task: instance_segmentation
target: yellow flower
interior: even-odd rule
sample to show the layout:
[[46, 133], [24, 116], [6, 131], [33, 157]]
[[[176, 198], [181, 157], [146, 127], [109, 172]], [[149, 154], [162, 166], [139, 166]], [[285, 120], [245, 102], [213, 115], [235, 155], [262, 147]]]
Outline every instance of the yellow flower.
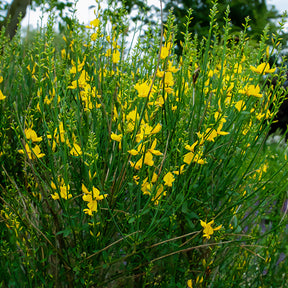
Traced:
[[151, 201], [154, 201], [154, 205], [158, 206], [157, 205], [159, 204], [159, 200], [160, 200], [162, 196], [166, 196], [166, 191], [164, 191], [164, 187], [161, 183], [157, 188], [156, 195], [153, 197], [152, 197]]
[[[43, 153], [41, 153], [40, 147], [37, 145], [31, 150], [28, 144], [26, 142], [25, 147], [25, 149], [28, 155], [29, 159], [40, 158], [44, 157], [46, 155]], [[25, 151], [22, 149], [21, 149], [17, 151], [20, 152], [18, 153], [25, 154]]]
[[72, 81], [71, 86], [68, 86], [68, 88], [73, 89], [77, 89], [77, 87], [81, 88], [85, 88], [87, 84], [87, 82], [85, 82], [90, 80], [90, 78], [88, 74], [84, 69], [81, 73], [79, 78], [77, 82], [77, 80]]
[[187, 164], [189, 165], [192, 161], [201, 165], [205, 164], [207, 163], [206, 159], [202, 159], [201, 156], [202, 158], [202, 153], [198, 152], [197, 154], [192, 153], [194, 152], [190, 152], [184, 155], [184, 159], [183, 161]]
[[146, 177], [143, 181], [142, 185], [141, 186], [141, 190], [143, 193], [143, 195], [149, 195], [149, 196], [151, 195], [151, 191], [153, 187], [153, 185], [147, 181], [148, 179], [148, 177]]
[[172, 43], [170, 42], [166, 43], [165, 44], [165, 45], [161, 47], [161, 51], [160, 56], [161, 59], [166, 59], [169, 55], [170, 51], [172, 47]]
[[84, 209], [83, 210], [84, 213], [89, 215], [90, 216], [94, 215], [93, 214], [93, 211], [90, 209], [86, 209], [88, 208]]
[[161, 131], [162, 127], [162, 125], [158, 123], [152, 130], [150, 134], [155, 134]]
[[[64, 184], [60, 186], [60, 197], [66, 200], [70, 199], [71, 197], [72, 199], [72, 194], [69, 193], [70, 187], [70, 185], [67, 185], [67, 186]], [[52, 199], [56, 200], [59, 199], [59, 195], [56, 191], [52, 196], [51, 194]], [[54, 183], [52, 182], [51, 181], [51, 187], [54, 189], [56, 189], [56, 187]], [[53, 186], [52, 184], [53, 183]]]
[[[139, 117], [140, 117], [138, 113], [137, 112], [137, 106], [133, 111], [129, 112], [127, 116], [126, 117], [127, 121], [135, 122], [138, 121]], [[136, 89], [135, 87], [137, 84], [133, 87]]]
[[192, 281], [192, 279], [189, 279], [187, 282], [187, 284], [188, 288], [193, 288]]
[[139, 183], [139, 181], [137, 181], [141, 178], [137, 175], [133, 176], [133, 179], [137, 186]]
[[[134, 87], [137, 91], [138, 93], [138, 97], [143, 98], [147, 97], [150, 89], [150, 83], [147, 81], [143, 82], [145, 83], [140, 84], [138, 83], [134, 85]], [[155, 91], [154, 86], [151, 91], [151, 93]]]
[[138, 151], [134, 149], [130, 149], [132, 150], [128, 150], [127, 152], [132, 155], [134, 155], [132, 156], [138, 155], [139, 151]]
[[112, 56], [112, 62], [115, 64], [119, 62], [120, 60], [120, 52], [118, 50], [114, 50]]
[[195, 156], [193, 160], [195, 163], [202, 165], [207, 163], [207, 161], [208, 160], [204, 159], [201, 158], [203, 153], [202, 152], [198, 152]]
[[261, 121], [261, 119], [266, 115], [263, 113], [256, 113], [256, 119], [260, 121]]
[[82, 184], [82, 192], [84, 193], [83, 198], [84, 201], [88, 201], [88, 203], [92, 199], [97, 201], [102, 200], [107, 197], [108, 194], [106, 194], [100, 195], [100, 193], [99, 189], [95, 188], [93, 185], [92, 190], [93, 191], [88, 191], [88, 190], [84, 184]]
[[173, 86], [174, 85], [174, 81], [173, 77], [172, 72], [166, 72], [165, 75], [164, 81], [165, 85], [169, 86]]
[[154, 164], [153, 157], [152, 153], [148, 151], [148, 152], [145, 153], [144, 162], [145, 164], [149, 166], [153, 166]]
[[173, 88], [169, 87], [165, 87], [164, 89], [167, 94], [172, 94], [174, 92]]
[[175, 179], [172, 173], [170, 172], [169, 172], [164, 176], [163, 180], [165, 183], [163, 184], [169, 187], [172, 187], [172, 183], [176, 180]]
[[76, 74], [78, 70], [78, 72], [80, 72], [84, 66], [86, 59], [86, 55], [81, 63], [79, 59], [78, 60], [77, 66], [76, 63], [72, 60], [71, 59], [72, 67], [70, 70], [70, 74]]
[[194, 149], [197, 144], [198, 144], [198, 139], [196, 142], [191, 145], [191, 146], [187, 144], [185, 147], [185, 149], [191, 151], [189, 152], [194, 152]]
[[151, 182], [154, 183], [158, 180], [158, 176], [154, 171], [153, 174]]
[[[61, 51], [61, 58], [64, 59], [66, 58], [67, 54], [66, 55], [66, 51], [67, 50], [63, 49]], [[29, 67], [30, 67], [30, 66], [29, 65]]]
[[184, 155], [184, 160], [183, 161], [187, 164], [189, 165], [192, 161], [194, 158], [194, 153], [192, 152], [190, 152]]
[[261, 74], [265, 75], [267, 73], [274, 73], [276, 70], [276, 68], [270, 69], [270, 67], [269, 63], [265, 63], [265, 62], [257, 66], [257, 68], [256, 68], [252, 66], [250, 66], [250, 68], [252, 71], [258, 73], [256, 74]]
[[142, 125], [141, 123], [141, 128], [140, 132], [136, 135], [136, 142], [138, 143], [142, 140], [147, 136], [151, 134], [152, 128], [149, 124], [145, 123], [143, 123]]
[[246, 110], [245, 102], [243, 100], [239, 100], [235, 105], [235, 108], [240, 112], [242, 110]]
[[91, 36], [91, 41], [96, 41], [98, 37], [98, 33], [93, 33]]
[[122, 140], [123, 135], [121, 134], [118, 135], [114, 133], [111, 133], [111, 139], [116, 141], [120, 143]]
[[179, 69], [174, 66], [173, 65], [172, 61], [168, 61], [168, 65], [167, 72], [169, 72], [176, 73]]
[[237, 74], [241, 74], [242, 72], [242, 65], [237, 63], [234, 65], [233, 71], [236, 75], [237, 72]]
[[213, 228], [212, 225], [214, 224], [214, 220], [213, 220], [208, 223], [204, 222], [205, 221], [200, 220], [201, 225], [204, 229], [203, 230], [203, 237], [207, 237], [205, 238], [210, 239], [212, 234], [213, 234], [215, 230], [216, 231], [221, 229], [222, 225], [217, 226], [219, 227]]
[[163, 155], [161, 154], [163, 153], [158, 150], [155, 150], [155, 148], [157, 144], [157, 139], [155, 139], [152, 144], [150, 149], [148, 149], [148, 151], [157, 156]]
[[135, 168], [137, 170], [141, 169], [143, 164], [143, 157], [142, 157], [135, 163], [131, 161], [129, 161], [131, 167]]
[[260, 88], [258, 84], [256, 86], [254, 85], [246, 85], [244, 88], [239, 90], [239, 93], [244, 94], [246, 94], [248, 96], [253, 96], [259, 98], [263, 97], [261, 96], [263, 95], [258, 92], [260, 92]]
[[164, 71], [160, 71], [158, 68], [156, 75], [157, 77], [162, 78], [163, 78], [164, 74]]
[[37, 137], [37, 135], [35, 131], [31, 128], [26, 128], [24, 131], [25, 135], [28, 141], [30, 138], [32, 141], [33, 142], [38, 142], [42, 141], [42, 137]]
[[98, 27], [100, 23], [99, 19], [95, 18], [97, 19], [92, 20], [90, 23], [90, 25], [94, 27]]
[[6, 97], [6, 95], [5, 97], [0, 89], [0, 100], [4, 100]]
[[164, 59], [168, 57], [169, 55], [169, 50], [166, 46], [162, 46], [160, 56], [161, 59]]
[[70, 154], [73, 156], [78, 156], [82, 155], [82, 151], [80, 146], [78, 144], [74, 143], [73, 146], [74, 147], [70, 150]]
[[230, 134], [228, 133], [230, 132], [221, 131], [221, 130], [223, 126], [223, 122], [221, 121], [217, 129], [217, 134], [219, 135], [223, 135], [221, 136], [226, 135]]
[[110, 48], [108, 49], [107, 50], [105, 54], [105, 57], [108, 57], [106, 58], [110, 57], [111, 53], [111, 49]]
[[91, 216], [93, 212], [97, 212], [97, 201], [98, 201], [102, 200], [107, 197], [107, 194], [101, 195], [99, 190], [93, 186], [92, 189], [92, 191], [88, 191], [88, 190], [83, 183], [82, 186], [82, 191], [84, 194], [82, 197], [83, 201], [84, 201], [88, 202], [87, 207], [88, 205], [88, 210], [87, 208], [83, 210], [85, 213]]
[[95, 19], [91, 21], [90, 22], [90, 26], [86, 26], [86, 28], [90, 29], [98, 27], [100, 23], [100, 20], [96, 18], [97, 19]]
[[177, 175], [181, 174], [185, 172], [184, 168], [185, 166], [185, 164], [184, 164], [180, 166], [179, 170], [176, 170], [172, 172], [176, 175]]
[[211, 141], [214, 142], [214, 140], [218, 135], [217, 131], [216, 130], [211, 128], [207, 128], [205, 132], [206, 135], [205, 136], [207, 137], [207, 141]]
[[[63, 122], [61, 122], [63, 121], [59, 122], [59, 128], [60, 140], [63, 144], [65, 141], [65, 132]], [[58, 127], [57, 129], [56, 127], [54, 134], [55, 137], [56, 135], [56, 141], [59, 142], [59, 136], [57, 136]]]

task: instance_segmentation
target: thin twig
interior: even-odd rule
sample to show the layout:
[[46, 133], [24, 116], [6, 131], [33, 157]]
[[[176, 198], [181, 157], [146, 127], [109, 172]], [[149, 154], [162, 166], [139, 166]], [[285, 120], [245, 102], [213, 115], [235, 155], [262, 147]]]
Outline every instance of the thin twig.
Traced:
[[175, 255], [175, 254], [187, 252], [193, 250], [200, 248], [204, 248], [207, 247], [220, 245], [235, 242], [235, 240], [229, 240], [231, 241], [227, 241], [219, 243], [212, 243], [204, 244], [188, 248], [176, 251], [162, 256], [154, 259], [150, 261], [152, 263], [165, 258]]
[[107, 246], [102, 249], [87, 257], [83, 260], [78, 263], [81, 263], [89, 259], [106, 250], [120, 242], [125, 239], [135, 234], [140, 233], [143, 231], [136, 231], [132, 233], [123, 237], [120, 239], [119, 239]]
[[265, 261], [265, 258], [261, 256], [257, 253], [255, 253], [255, 252], [251, 250], [244, 246], [247, 246], [245, 245], [240, 245], [240, 247], [248, 251], [254, 255], [260, 258]]
[[147, 248], [152, 248], [160, 245], [163, 244], [173, 241], [189, 236], [194, 235], [192, 234], [196, 234], [202, 231], [196, 231], [194, 232], [193, 232], [183, 235], [169, 239], [158, 243], [152, 245]]

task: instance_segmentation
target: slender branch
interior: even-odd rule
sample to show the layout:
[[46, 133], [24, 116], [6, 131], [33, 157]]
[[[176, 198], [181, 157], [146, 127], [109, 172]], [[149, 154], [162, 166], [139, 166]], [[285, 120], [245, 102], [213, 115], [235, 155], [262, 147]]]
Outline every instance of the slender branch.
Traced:
[[104, 251], [109, 249], [111, 247], [122, 241], [127, 238], [135, 234], [140, 233], [143, 231], [136, 231], [132, 233], [125, 236], [120, 239], [117, 240], [109, 245], [98, 251], [93, 254], [92, 254], [84, 259], [85, 260], [83, 260], [78, 263], [81, 263], [95, 256]]

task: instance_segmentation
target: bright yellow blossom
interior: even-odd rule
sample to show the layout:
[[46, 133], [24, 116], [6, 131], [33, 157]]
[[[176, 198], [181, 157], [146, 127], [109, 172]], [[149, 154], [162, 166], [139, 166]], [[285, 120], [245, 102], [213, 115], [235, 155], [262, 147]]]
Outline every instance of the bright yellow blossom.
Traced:
[[149, 195], [149, 196], [151, 195], [151, 191], [153, 187], [153, 185], [152, 184], [148, 182], [148, 177], [146, 177], [143, 181], [142, 185], [141, 186], [141, 190], [143, 193], [143, 195]]
[[261, 74], [265, 75], [267, 73], [274, 73], [276, 70], [276, 68], [270, 69], [270, 67], [269, 63], [265, 63], [265, 62], [257, 66], [257, 68], [253, 67], [255, 66], [250, 66], [250, 68], [252, 71], [258, 73], [256, 74]]
[[[129, 163], [131, 166], [132, 167], [136, 169], [137, 170], [141, 169], [143, 164], [143, 156], [135, 163], [131, 161], [129, 161]], [[148, 158], [147, 161], [149, 160]]]
[[235, 107], [239, 112], [242, 110], [246, 110], [245, 102], [242, 100], [238, 100], [240, 101], [236, 102]]
[[[150, 85], [150, 81], [145, 81], [145, 82], [140, 84], [138, 83], [135, 84], [134, 87], [137, 91], [138, 93], [138, 97], [143, 98], [147, 97], [149, 93], [151, 84]], [[155, 89], [153, 86], [151, 92], [152, 94], [155, 90]]]
[[90, 36], [91, 41], [96, 41], [98, 37], [98, 33], [92, 33], [91, 38]]
[[0, 101], [5, 99], [6, 97], [6, 95], [5, 97], [0, 89]]
[[[26, 142], [25, 147], [25, 149], [28, 155], [29, 159], [40, 158], [44, 157], [46, 155], [43, 153], [41, 153], [40, 147], [37, 145], [31, 150], [29, 145]], [[17, 151], [20, 152], [18, 153], [25, 154], [25, 151], [22, 149], [21, 149]]]
[[[52, 199], [57, 200], [61, 198], [67, 200], [71, 198], [72, 198], [72, 194], [69, 193], [70, 189], [70, 185], [65, 185], [63, 178], [60, 183], [61, 183], [60, 190], [60, 192], [61, 193], [55, 192], [52, 196], [51, 194]], [[51, 187], [55, 190], [57, 189], [55, 184], [53, 183], [55, 182], [51, 182]], [[60, 198], [59, 195], [59, 193], [60, 194]]]
[[244, 94], [246, 94], [248, 96], [253, 96], [259, 98], [263, 97], [261, 96], [263, 95], [258, 92], [260, 92], [260, 88], [258, 84], [256, 86], [254, 85], [249, 85], [247, 84], [244, 88], [239, 90], [239, 93]]
[[28, 141], [29, 140], [31, 139], [33, 143], [34, 142], [38, 142], [42, 141], [42, 137], [38, 137], [35, 131], [31, 128], [26, 128], [24, 131], [25, 135]]
[[162, 127], [162, 125], [158, 123], [152, 130], [150, 134], [151, 136], [151, 134], [155, 134], [161, 131]]
[[206, 135], [205, 136], [207, 137], [207, 141], [211, 141], [214, 142], [214, 140], [218, 135], [217, 131], [216, 130], [211, 128], [207, 128], [205, 132]]
[[179, 69], [174, 66], [173, 65], [172, 61], [168, 61], [168, 65], [167, 72], [169, 72], [176, 73]]
[[191, 146], [187, 144], [186, 146], [185, 144], [185, 149], [191, 151], [189, 152], [194, 152], [195, 147], [198, 143], [198, 139], [196, 142], [191, 145]]
[[145, 153], [144, 159], [144, 163], [149, 166], [153, 166], [154, 165], [153, 156], [151, 152], [149, 151]]
[[84, 66], [86, 59], [86, 58], [85, 56], [82, 62], [79, 61], [79, 58], [76, 66], [76, 63], [72, 60], [71, 59], [72, 67], [70, 70], [70, 74], [76, 74], [78, 70], [78, 72], [80, 72]]
[[165, 183], [163, 184], [169, 187], [172, 187], [172, 183], [176, 180], [175, 179], [172, 173], [170, 172], [169, 172], [164, 176], [163, 180]]
[[212, 225], [214, 224], [214, 220], [211, 221], [207, 223], [201, 220], [200, 221], [201, 225], [204, 229], [203, 230], [203, 237], [207, 237], [205, 238], [210, 239], [212, 234], [213, 234], [215, 230], [216, 231], [221, 229], [222, 225], [217, 226], [219, 227], [213, 228]]
[[188, 152], [188, 153], [184, 155], [184, 161], [183, 159], [184, 163], [185, 163], [189, 165], [192, 161], [198, 164], [202, 165], [207, 163], [206, 159], [202, 159], [202, 152], [197, 152], [199, 153], [195, 154], [192, 152]]
[[160, 58], [163, 59], [167, 58], [169, 55], [172, 44], [171, 43], [167, 43], [169, 44], [166, 44], [163, 46], [161, 48]]
[[155, 138], [152, 144], [150, 149], [148, 149], [148, 151], [155, 155], [159, 156], [162, 155], [162, 152], [158, 151], [160, 150], [155, 150], [155, 148], [157, 144], [157, 139]]
[[132, 150], [128, 150], [127, 152], [132, 155], [134, 155], [132, 156], [138, 155], [139, 151], [138, 151], [134, 149], [130, 149]]
[[164, 84], [168, 86], [172, 86], [174, 85], [174, 81], [173, 77], [172, 72], [167, 72], [165, 73]]
[[163, 78], [165, 72], [164, 71], [160, 71], [159, 68], [156, 73], [156, 76], [160, 78]]
[[107, 197], [107, 194], [104, 194], [100, 195], [100, 191], [96, 188], [93, 185], [92, 190], [93, 191], [88, 191], [88, 190], [83, 183], [82, 186], [82, 191], [84, 194], [82, 197], [83, 201], [89, 202], [87, 204], [87, 208], [83, 210], [86, 214], [92, 216], [93, 212], [97, 212], [97, 201], [103, 200], [103, 199]]
[[82, 155], [82, 151], [80, 146], [76, 143], [74, 143], [72, 149], [70, 150], [70, 154], [73, 156], [78, 156]]
[[120, 60], [120, 52], [118, 50], [114, 50], [112, 56], [112, 62], [115, 64], [119, 62]]
[[177, 175], [181, 174], [185, 172], [184, 168], [185, 166], [185, 164], [181, 165], [179, 169], [172, 172], [175, 174], [176, 175]]
[[219, 135], [223, 135], [221, 136], [226, 135], [230, 134], [228, 133], [230, 132], [226, 132], [221, 130], [223, 126], [223, 122], [227, 121], [225, 120], [226, 121], [221, 121], [217, 129], [217, 134]]
[[100, 23], [100, 20], [96, 18], [97, 19], [95, 19], [91, 21], [90, 22], [90, 26], [86, 26], [86, 28], [90, 29], [94, 28], [99, 27]]
[[152, 197], [151, 201], [154, 201], [154, 205], [158, 206], [157, 205], [159, 204], [159, 200], [160, 200], [162, 196], [166, 196], [166, 191], [164, 191], [164, 187], [161, 183], [157, 188], [156, 191], [156, 195], [153, 197]]
[[120, 143], [122, 140], [123, 135], [121, 134], [118, 135], [114, 133], [111, 133], [111, 139]]

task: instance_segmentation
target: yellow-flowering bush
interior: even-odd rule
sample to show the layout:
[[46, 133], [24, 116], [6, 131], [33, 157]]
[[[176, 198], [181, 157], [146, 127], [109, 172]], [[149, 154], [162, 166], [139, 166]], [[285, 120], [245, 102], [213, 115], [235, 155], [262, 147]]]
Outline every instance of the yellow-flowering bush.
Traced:
[[[161, 33], [146, 33], [129, 52], [126, 38], [127, 22], [112, 24], [99, 6], [95, 18], [86, 28], [77, 23], [66, 32], [61, 52], [54, 48], [53, 16], [28, 50], [23, 50], [18, 38], [5, 47], [1, 56], [0, 106], [1, 112], [1, 206], [2, 231], [1, 266], [5, 274], [1, 277], [2, 285], [62, 286], [113, 287], [208, 287], [258, 287], [270, 284], [276, 272], [282, 282], [283, 263], [279, 259], [285, 234], [285, 218], [279, 211], [285, 197], [287, 175], [285, 158], [275, 161], [263, 151], [266, 133], [281, 102], [281, 66], [277, 71], [280, 84], [276, 87], [265, 86], [264, 74], [276, 74], [275, 65], [269, 62], [279, 43], [278, 35], [272, 36], [274, 45], [267, 54], [268, 29], [263, 32], [262, 40], [253, 51], [245, 33], [248, 28], [247, 22], [237, 44], [229, 32], [229, 10], [225, 13], [226, 27], [216, 26], [217, 5], [210, 12], [211, 25], [208, 39], [198, 39], [188, 32], [191, 13], [187, 15], [187, 28], [181, 58], [174, 54], [176, 31], [171, 14]], [[272, 227], [261, 227], [266, 218]], [[271, 204], [278, 208], [269, 214]], [[272, 222], [272, 213], [278, 213]]]

